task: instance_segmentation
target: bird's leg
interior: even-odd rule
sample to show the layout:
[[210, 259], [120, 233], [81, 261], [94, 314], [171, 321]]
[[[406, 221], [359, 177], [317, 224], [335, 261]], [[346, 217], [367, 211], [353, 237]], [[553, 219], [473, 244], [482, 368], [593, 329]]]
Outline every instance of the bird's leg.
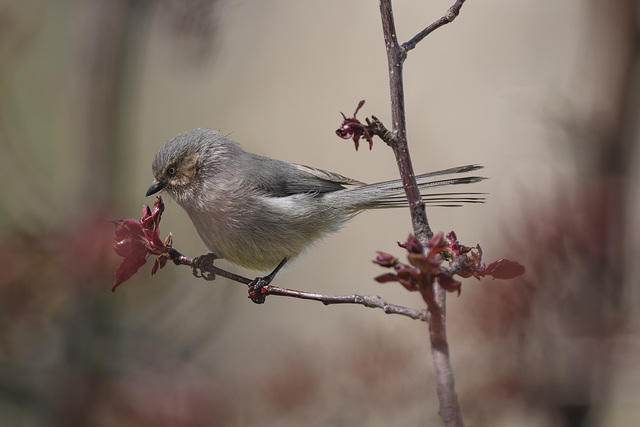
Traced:
[[263, 294], [263, 288], [269, 285], [278, 273], [288, 260], [289, 259], [285, 257], [272, 272], [267, 275], [267, 276], [255, 278], [249, 285], [249, 296], [254, 303], [261, 304], [265, 302], [266, 295]]
[[199, 256], [193, 259], [191, 266], [192, 266], [192, 274], [196, 277], [205, 279], [210, 281], [215, 279], [215, 274], [209, 270], [205, 267], [203, 270], [202, 266], [209, 265], [213, 266], [214, 261], [219, 258], [214, 254], [210, 253], [203, 255]]

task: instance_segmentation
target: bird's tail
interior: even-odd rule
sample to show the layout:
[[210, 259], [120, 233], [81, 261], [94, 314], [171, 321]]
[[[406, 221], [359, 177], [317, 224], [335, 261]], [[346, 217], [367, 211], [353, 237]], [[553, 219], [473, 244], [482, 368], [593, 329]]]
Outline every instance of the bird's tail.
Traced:
[[[437, 187], [476, 183], [487, 178], [479, 176], [457, 176], [461, 174], [466, 174], [481, 169], [482, 165], [467, 165], [448, 169], [417, 175], [416, 180], [424, 202], [434, 206], [453, 207], [471, 203], [483, 203], [485, 199], [485, 193], [477, 192], [441, 192], [437, 193], [427, 192], [427, 190]], [[365, 185], [340, 191], [341, 195], [352, 198], [354, 210], [400, 207], [406, 207], [408, 204], [403, 186], [400, 179]]]

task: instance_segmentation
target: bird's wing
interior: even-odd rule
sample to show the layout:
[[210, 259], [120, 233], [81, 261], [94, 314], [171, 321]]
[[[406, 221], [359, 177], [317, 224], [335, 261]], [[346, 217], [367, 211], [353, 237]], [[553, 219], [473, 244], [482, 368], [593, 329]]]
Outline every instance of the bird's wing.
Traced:
[[355, 180], [336, 173], [316, 168], [298, 164], [293, 164], [293, 166], [299, 170], [307, 173], [323, 181], [342, 185], [351, 186], [362, 186], [367, 184], [360, 181]]
[[263, 191], [269, 196], [276, 197], [284, 197], [299, 194], [322, 194], [341, 190], [348, 186], [361, 186], [365, 184], [338, 174], [307, 166], [282, 161], [252, 154], [247, 152], [244, 158], [242, 179], [250, 185]]
[[283, 184], [282, 189], [286, 195], [290, 195], [304, 193], [312, 193], [319, 194], [332, 192], [344, 189], [347, 186], [361, 186], [366, 185], [359, 181], [331, 172], [307, 166], [289, 163], [288, 168], [289, 172], [288, 179], [282, 181]]

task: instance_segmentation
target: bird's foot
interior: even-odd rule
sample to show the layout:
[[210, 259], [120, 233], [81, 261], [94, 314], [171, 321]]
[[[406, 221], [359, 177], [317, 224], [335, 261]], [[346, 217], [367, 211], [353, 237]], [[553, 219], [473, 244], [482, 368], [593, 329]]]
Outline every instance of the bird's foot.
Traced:
[[257, 304], [261, 304], [265, 302], [266, 297], [268, 294], [268, 287], [279, 271], [285, 265], [289, 258], [284, 258], [278, 265], [269, 275], [262, 277], [258, 277], [253, 280], [249, 285], [248, 291], [249, 297], [253, 302]]
[[210, 253], [203, 255], [199, 256], [193, 259], [191, 266], [192, 266], [192, 273], [195, 277], [200, 278], [211, 281], [215, 279], [215, 274], [211, 272], [208, 266], [213, 266], [214, 261], [219, 258], [214, 254]]
[[260, 304], [264, 303], [267, 295], [268, 295], [267, 288], [272, 280], [267, 280], [268, 276], [265, 277], [258, 277], [253, 280], [249, 285], [248, 290], [248, 295], [251, 300], [256, 304]]

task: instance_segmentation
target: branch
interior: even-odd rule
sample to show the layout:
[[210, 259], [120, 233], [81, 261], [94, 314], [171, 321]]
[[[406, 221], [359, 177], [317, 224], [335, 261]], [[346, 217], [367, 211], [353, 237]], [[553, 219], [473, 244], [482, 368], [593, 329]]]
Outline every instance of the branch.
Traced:
[[465, 1], [466, 0], [457, 0], [454, 5], [450, 7], [443, 17], [433, 23], [419, 33], [410, 40], [404, 43], [401, 47], [406, 58], [406, 52], [413, 49], [421, 41], [432, 32], [441, 27], [453, 21], [459, 14], [461, 8]]
[[380, 0], [380, 7], [388, 64], [393, 127], [392, 132], [395, 136], [395, 140], [392, 146], [403, 185], [406, 193], [410, 211], [414, 233], [425, 244], [433, 234], [428, 222], [424, 203], [422, 199], [416, 182], [406, 137], [406, 118], [404, 104], [404, 96], [402, 70], [403, 61], [406, 57], [406, 53], [398, 44], [391, 4], [391, 0]]
[[428, 316], [427, 320], [429, 327], [429, 332], [433, 362], [435, 369], [437, 384], [437, 393], [440, 405], [439, 414], [443, 420], [445, 426], [456, 426], [464, 427], [462, 416], [457, 394], [455, 390], [455, 382], [454, 375], [450, 359], [449, 348], [446, 330], [446, 292], [434, 282], [433, 305], [429, 304]]
[[[424, 38], [435, 30], [450, 22], [458, 15], [465, 0], [457, 0], [444, 17], [435, 22], [402, 46], [398, 44], [393, 15], [391, 0], [380, 0], [380, 9], [388, 62], [393, 128], [392, 132], [396, 137], [392, 146], [409, 205], [414, 233], [425, 248], [433, 235], [427, 217], [424, 203], [421, 198], [414, 174], [406, 136], [406, 120], [404, 102], [402, 67], [408, 51], [412, 49]], [[446, 330], [446, 291], [434, 280], [421, 292], [428, 307], [428, 322], [432, 356], [436, 374], [437, 392], [440, 405], [439, 412], [446, 426], [464, 426], [455, 387], [454, 377], [450, 359]]]
[[[427, 310], [417, 310], [393, 304], [383, 300], [380, 296], [362, 295], [355, 294], [349, 295], [328, 295], [283, 288], [268, 285], [260, 288], [260, 296], [263, 301], [266, 296], [271, 295], [290, 297], [321, 302], [325, 305], [344, 304], [351, 304], [362, 305], [369, 308], [380, 308], [387, 314], [396, 314], [408, 317], [415, 320], [427, 321]], [[186, 257], [172, 247], [167, 251], [167, 257], [177, 265], [184, 265], [191, 266], [194, 276], [208, 280], [214, 280], [216, 275], [250, 286], [253, 284], [254, 280], [229, 272], [214, 265], [215, 255], [211, 253], [194, 258]]]
[[427, 321], [427, 310], [417, 310], [389, 303], [379, 296], [363, 295], [354, 294], [341, 296], [312, 293], [280, 288], [268, 285], [264, 289], [268, 295], [275, 295], [292, 297], [322, 302], [324, 305], [343, 304], [355, 304], [362, 305], [369, 308], [380, 308], [387, 314], [396, 314], [405, 316], [415, 320]]

